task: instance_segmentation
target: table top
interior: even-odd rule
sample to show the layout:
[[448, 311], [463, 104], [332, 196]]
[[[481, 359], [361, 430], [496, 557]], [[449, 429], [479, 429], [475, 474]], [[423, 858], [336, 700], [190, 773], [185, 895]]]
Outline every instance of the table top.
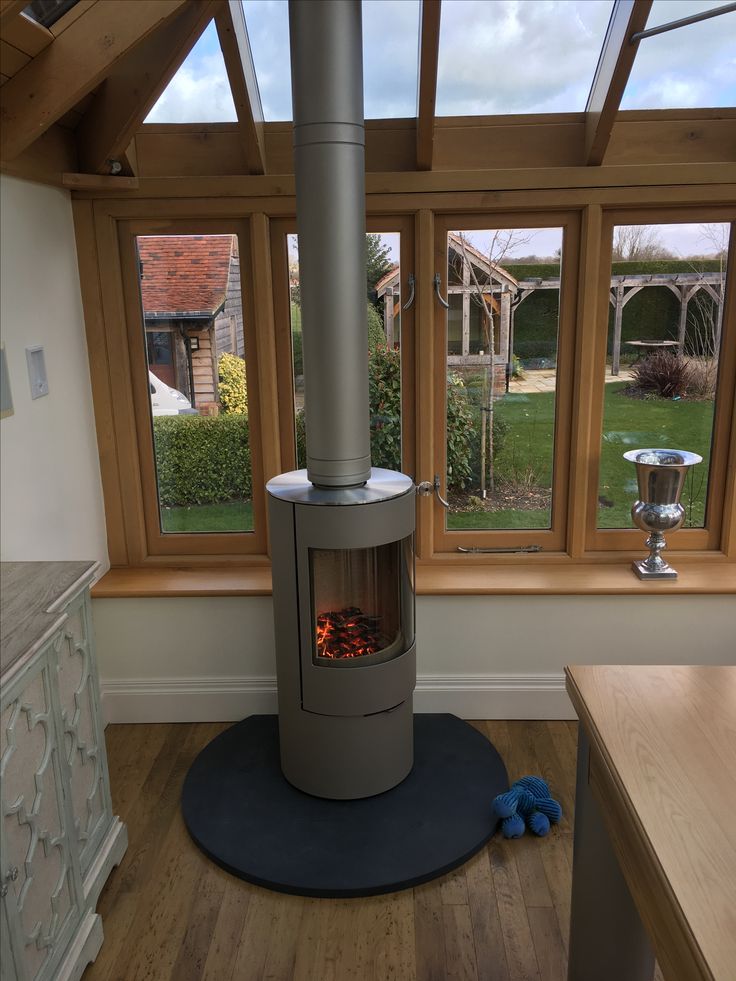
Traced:
[[[599, 754], [602, 779], [618, 805], [619, 829], [607, 825], [616, 851], [626, 839], [637, 857], [632, 867], [621, 864], [642, 918], [649, 929], [659, 959], [665, 946], [681, 947], [691, 967], [672, 975], [680, 978], [701, 977], [725, 981], [736, 978], [736, 667], [674, 666], [576, 666], [566, 668], [568, 691], [590, 741], [591, 751]], [[642, 895], [657, 909], [642, 910]]]
[[21, 660], [25, 661], [57, 628], [64, 618], [63, 608], [66, 600], [85, 583], [91, 579], [97, 567], [96, 561], [37, 561], [33, 562], [0, 562], [0, 606], [2, 626], [0, 630], [0, 676], [6, 683], [11, 670], [17, 668]]

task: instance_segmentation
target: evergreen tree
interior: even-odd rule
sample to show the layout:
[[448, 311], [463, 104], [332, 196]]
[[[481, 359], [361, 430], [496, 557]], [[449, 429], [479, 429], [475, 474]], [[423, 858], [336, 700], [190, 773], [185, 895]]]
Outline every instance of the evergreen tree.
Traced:
[[366, 237], [366, 268], [368, 299], [374, 301], [372, 294], [378, 282], [393, 266], [390, 256], [391, 251], [389, 246], [382, 244], [380, 233], [368, 233]]

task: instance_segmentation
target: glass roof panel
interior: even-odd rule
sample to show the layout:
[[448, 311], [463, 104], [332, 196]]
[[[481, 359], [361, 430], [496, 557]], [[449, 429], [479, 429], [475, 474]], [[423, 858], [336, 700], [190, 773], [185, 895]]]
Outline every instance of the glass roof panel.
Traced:
[[64, 16], [71, 8], [75, 6], [78, 0], [33, 0], [25, 8], [24, 6], [22, 13], [43, 26], [49, 28]]
[[292, 119], [292, 110], [288, 10], [288, 3], [284, 0], [242, 0], [242, 1], [265, 121], [283, 121]]
[[364, 97], [366, 118], [385, 118], [412, 117], [416, 116], [417, 98], [419, 28], [420, 5], [419, 0], [362, 0], [363, 20]]
[[207, 27], [145, 120], [146, 123], [188, 123], [237, 121], [237, 116], [214, 21]]
[[[641, 40], [621, 105], [622, 109], [697, 108], [716, 108], [736, 105], [736, 11]], [[654, 0], [647, 24], [650, 28], [723, 5], [710, 0]]]
[[464, 115], [569, 112], [584, 110], [613, 6], [612, 0], [453, 0], [442, 5], [436, 115]]

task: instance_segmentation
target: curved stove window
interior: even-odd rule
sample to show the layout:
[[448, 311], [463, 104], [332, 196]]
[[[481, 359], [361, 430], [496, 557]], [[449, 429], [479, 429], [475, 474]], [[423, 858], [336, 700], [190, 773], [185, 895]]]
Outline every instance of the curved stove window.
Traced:
[[312, 605], [313, 661], [317, 665], [336, 666], [355, 666], [386, 661], [399, 656], [410, 648], [414, 639], [413, 567], [413, 534], [401, 540], [368, 548], [340, 549], [309, 549]]

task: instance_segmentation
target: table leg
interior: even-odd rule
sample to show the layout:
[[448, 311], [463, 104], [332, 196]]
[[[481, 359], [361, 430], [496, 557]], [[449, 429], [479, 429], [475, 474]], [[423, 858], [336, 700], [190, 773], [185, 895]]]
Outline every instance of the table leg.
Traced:
[[574, 834], [574, 851], [568, 981], [651, 981], [654, 973], [654, 954], [611, 845], [597, 802], [593, 797], [588, 781], [589, 749], [587, 738], [581, 725], [579, 731], [576, 800]]

